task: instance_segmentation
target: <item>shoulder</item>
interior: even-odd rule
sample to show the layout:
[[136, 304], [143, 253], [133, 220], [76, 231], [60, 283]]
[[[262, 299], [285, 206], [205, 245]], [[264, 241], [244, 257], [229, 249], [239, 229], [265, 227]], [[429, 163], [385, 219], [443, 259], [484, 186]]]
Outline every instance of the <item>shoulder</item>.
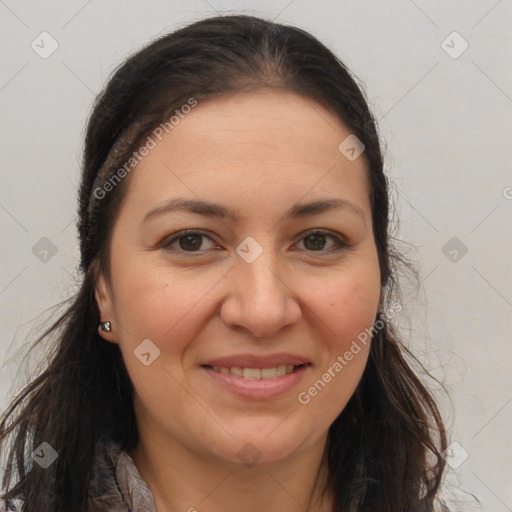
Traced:
[[124, 512], [128, 510], [136, 512], [156, 512], [156, 510], [151, 492], [137, 470], [131, 457], [122, 448], [121, 444], [106, 435], [101, 437], [97, 444], [93, 472], [89, 489], [89, 512]]
[[112, 512], [125, 512], [128, 508], [120, 489], [116, 475], [116, 466], [120, 451], [119, 445], [106, 435], [101, 435], [96, 445], [91, 478], [89, 484], [88, 502], [89, 512], [107, 511]]
[[13, 500], [5, 500], [2, 498], [0, 498], [0, 512], [21, 512], [22, 508], [23, 500], [19, 499]]
[[[121, 445], [106, 435], [101, 435], [96, 444], [91, 477], [89, 482], [88, 495], [88, 512], [125, 512], [129, 510], [136, 510], [141, 512], [147, 510], [155, 512], [154, 508], [133, 507], [132, 504], [139, 505], [145, 496], [146, 486], [141, 484], [142, 480], [138, 474], [129, 456], [121, 449]], [[0, 512], [22, 512], [23, 500], [19, 499], [7, 500], [0, 495]]]

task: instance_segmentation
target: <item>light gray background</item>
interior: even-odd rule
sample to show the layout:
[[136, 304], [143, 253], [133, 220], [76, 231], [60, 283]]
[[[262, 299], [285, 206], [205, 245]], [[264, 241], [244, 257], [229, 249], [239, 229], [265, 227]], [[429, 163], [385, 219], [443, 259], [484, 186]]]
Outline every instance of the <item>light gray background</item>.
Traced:
[[[0, 85], [1, 118], [0, 131], [2, 170], [0, 177], [1, 264], [0, 283], [1, 319], [0, 398], [2, 408], [27, 375], [14, 379], [21, 361], [17, 354], [30, 336], [40, 332], [45, 310], [74, 292], [78, 251], [75, 226], [76, 192], [85, 123], [95, 95], [105, 84], [110, 72], [129, 54], [158, 35], [216, 12], [262, 15], [309, 30], [333, 50], [363, 82], [387, 145], [386, 166], [396, 188], [397, 212], [401, 221], [400, 237], [409, 243], [409, 255], [417, 260], [423, 287], [418, 290], [404, 288], [411, 321], [401, 318], [402, 329], [413, 350], [449, 390], [453, 405], [440, 398], [453, 439], [470, 455], [450, 476], [460, 487], [477, 495], [488, 512], [512, 511], [511, 242], [512, 178], [511, 174], [512, 54], [512, 0], [355, 2], [290, 0], [270, 1], [85, 1], [49, 2], [0, 0], [0, 17], [2, 57]], [[54, 53], [44, 60], [30, 46], [46, 30], [60, 45]], [[58, 252], [44, 263], [31, 250], [42, 237], [50, 238]], [[468, 251], [454, 263], [441, 250], [455, 236]], [[457, 31], [470, 47], [455, 59], [464, 42], [451, 32]]]

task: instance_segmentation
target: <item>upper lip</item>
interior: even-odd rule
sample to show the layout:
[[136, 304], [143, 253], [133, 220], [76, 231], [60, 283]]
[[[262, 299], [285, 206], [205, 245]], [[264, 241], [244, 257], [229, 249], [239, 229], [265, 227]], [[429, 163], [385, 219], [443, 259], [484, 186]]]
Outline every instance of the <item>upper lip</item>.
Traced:
[[205, 366], [232, 367], [251, 368], [270, 368], [282, 365], [300, 365], [309, 363], [309, 360], [305, 357], [300, 356], [288, 353], [277, 353], [268, 355], [242, 354], [219, 357], [205, 361], [200, 365]]

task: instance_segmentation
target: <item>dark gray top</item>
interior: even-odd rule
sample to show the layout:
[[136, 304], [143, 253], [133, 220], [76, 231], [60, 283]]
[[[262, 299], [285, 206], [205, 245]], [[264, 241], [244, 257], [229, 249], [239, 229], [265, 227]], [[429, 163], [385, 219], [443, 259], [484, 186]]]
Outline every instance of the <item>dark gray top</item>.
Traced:
[[[146, 483], [139, 474], [132, 458], [108, 437], [104, 436], [99, 441], [96, 448], [94, 463], [93, 477], [91, 481], [89, 507], [90, 512], [157, 512], [154, 503], [152, 494]], [[438, 495], [434, 512], [452, 512], [481, 510], [479, 503], [469, 494], [452, 487], [449, 491], [446, 486]], [[10, 503], [0, 500], [0, 512], [21, 512], [22, 500], [16, 500]]]

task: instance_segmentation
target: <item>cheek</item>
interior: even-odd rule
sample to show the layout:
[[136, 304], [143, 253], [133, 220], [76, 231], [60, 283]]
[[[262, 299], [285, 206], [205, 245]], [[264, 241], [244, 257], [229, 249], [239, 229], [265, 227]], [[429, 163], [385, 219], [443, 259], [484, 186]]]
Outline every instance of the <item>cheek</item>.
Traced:
[[366, 328], [372, 326], [375, 320], [380, 300], [380, 274], [372, 268], [366, 268], [365, 271], [356, 270], [342, 274], [338, 280], [332, 279], [328, 285], [328, 292], [323, 294], [323, 298], [318, 298], [318, 303], [324, 303], [328, 306], [321, 309], [324, 322], [330, 327], [332, 334], [342, 347]]
[[330, 425], [342, 411], [352, 396], [363, 374], [367, 362], [371, 341], [371, 336], [378, 308], [380, 296], [380, 274], [367, 267], [365, 273], [356, 270], [352, 273], [346, 272], [337, 279], [330, 280], [323, 288], [318, 287], [314, 300], [317, 308], [315, 312], [319, 318], [318, 342], [322, 343], [323, 355], [313, 379], [305, 384], [297, 398], [299, 404], [307, 409], [309, 417], [316, 417], [318, 432]]
[[138, 373], [143, 369], [137, 360], [133, 357], [133, 353], [144, 339], [150, 339], [160, 350], [159, 357], [148, 368], [154, 369], [163, 367], [170, 372], [179, 371], [182, 366], [188, 364], [184, 359], [194, 340], [211, 317], [214, 305], [211, 301], [213, 289], [225, 272], [204, 272], [196, 269], [190, 272], [179, 269], [171, 269], [168, 265], [150, 264], [142, 262], [127, 266], [117, 275], [118, 289], [116, 316], [123, 328], [120, 334], [120, 344], [126, 356], [132, 360], [132, 369]]
[[167, 267], [149, 264], [135, 257], [133, 262], [125, 264], [116, 275], [116, 319], [130, 327], [129, 332], [134, 335], [159, 338], [170, 328], [175, 318], [182, 317], [190, 307], [189, 303], [192, 294], [186, 294], [186, 287], [182, 287], [183, 277], [172, 271]]
[[[145, 262], [125, 266], [117, 275], [116, 318], [121, 325], [120, 346], [128, 373], [142, 404], [154, 404], [158, 397], [167, 396], [171, 389], [178, 397], [179, 386], [173, 376], [174, 367], [178, 365], [189, 341], [187, 333], [187, 315], [200, 297], [195, 297], [194, 293], [186, 293], [185, 280], [167, 267], [149, 265]], [[150, 353], [144, 362], [144, 353]], [[146, 347], [143, 351], [140, 347]]]

